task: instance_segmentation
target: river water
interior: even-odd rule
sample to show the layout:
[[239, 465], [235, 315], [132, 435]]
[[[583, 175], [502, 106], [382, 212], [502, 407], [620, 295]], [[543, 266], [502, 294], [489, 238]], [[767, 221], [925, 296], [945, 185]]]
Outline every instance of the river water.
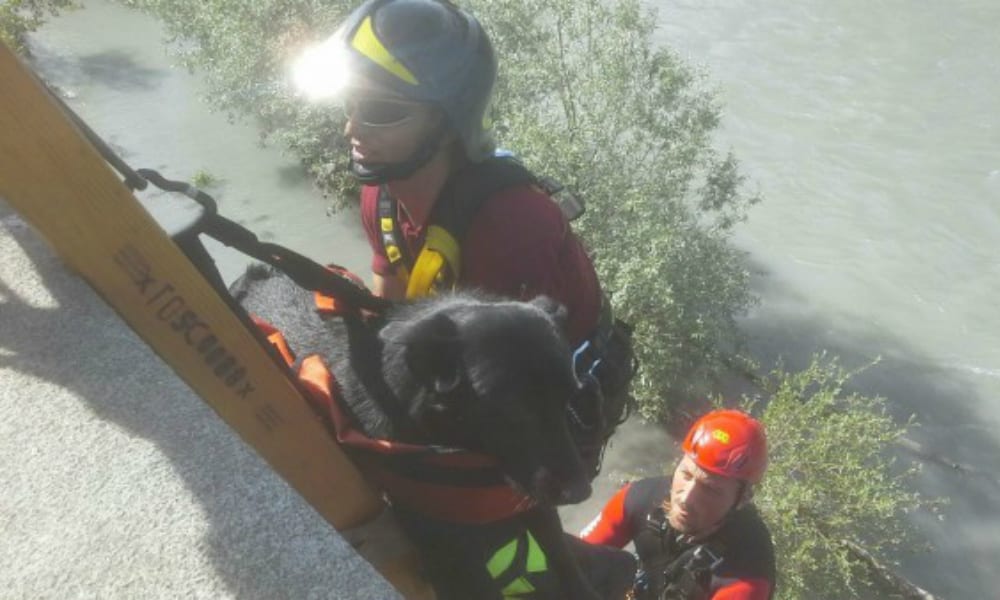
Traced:
[[903, 572], [927, 589], [951, 598], [995, 598], [1000, 588], [1000, 486], [1000, 321], [995, 310], [1000, 288], [1000, 39], [1000, 3], [990, 0], [861, 2], [857, 1], [660, 1], [658, 39], [695, 63], [704, 66], [726, 109], [719, 142], [734, 150], [765, 199], [735, 237], [761, 272], [755, 279], [763, 303], [743, 324], [751, 335], [753, 354], [766, 365], [780, 354], [795, 366], [821, 347], [831, 349], [852, 366], [879, 355], [883, 361], [857, 381], [861, 391], [885, 395], [899, 413], [915, 413], [922, 426], [910, 434], [932, 451], [979, 471], [965, 475], [927, 464], [920, 480], [923, 491], [953, 499], [942, 520], [916, 518], [938, 549], [932, 554], [903, 559]]
[[[966, 467], [965, 471], [927, 463], [918, 481], [922, 492], [952, 498], [942, 518], [916, 514], [914, 524], [936, 545], [933, 553], [902, 556], [901, 573], [945, 598], [995, 598], [1000, 585], [1000, 324], [995, 309], [1000, 287], [1000, 95], [1000, 4], [994, 0], [774, 1], [658, 0], [660, 41], [703, 68], [725, 107], [718, 145], [736, 152], [751, 183], [765, 198], [736, 233], [735, 242], [749, 254], [761, 303], [743, 322], [755, 357], [766, 367], [782, 356], [790, 367], [803, 366], [812, 353], [827, 348], [851, 368], [882, 356], [881, 362], [855, 380], [860, 391], [885, 395], [898, 415], [915, 414], [921, 425], [910, 433], [929, 452]], [[69, 103], [134, 166], [161, 168], [168, 177], [187, 179], [202, 169], [220, 180], [212, 189], [223, 212], [262, 235], [322, 261], [334, 261], [367, 273], [366, 248], [354, 212], [326, 215], [327, 201], [314, 191], [294, 160], [271, 148], [261, 148], [251, 123], [232, 124], [198, 100], [204, 89], [197, 77], [173, 66], [159, 42], [163, 32], [151, 19], [103, 1], [87, 0], [86, 8], [56, 19], [32, 38], [38, 68], [65, 92]], [[593, 500], [563, 514], [570, 527], [579, 527], [614, 487], [617, 476], [655, 471], [667, 439], [655, 428], [634, 423], [614, 446]], [[211, 247], [227, 280], [241, 272], [246, 259], [224, 248]], [[168, 216], [182, 205], [177, 201], [147, 194], [145, 202]]]

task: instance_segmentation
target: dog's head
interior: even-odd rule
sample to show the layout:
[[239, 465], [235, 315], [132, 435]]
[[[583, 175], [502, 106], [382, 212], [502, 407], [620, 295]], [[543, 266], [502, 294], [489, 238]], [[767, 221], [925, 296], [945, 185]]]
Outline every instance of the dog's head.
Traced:
[[590, 495], [590, 483], [567, 426], [567, 405], [573, 395], [584, 392], [573, 371], [571, 350], [564, 336], [565, 308], [544, 297], [530, 302], [492, 301], [465, 295], [455, 295], [416, 304], [391, 321], [379, 333], [385, 345], [384, 364], [387, 380], [397, 396], [407, 403], [410, 417], [426, 435], [426, 442], [455, 446], [495, 457], [510, 480], [542, 504], [577, 503]]

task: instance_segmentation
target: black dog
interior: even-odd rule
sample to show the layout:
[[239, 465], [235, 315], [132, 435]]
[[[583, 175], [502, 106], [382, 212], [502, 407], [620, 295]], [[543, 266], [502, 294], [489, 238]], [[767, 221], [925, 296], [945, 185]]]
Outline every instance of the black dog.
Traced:
[[[441, 599], [498, 598], [515, 577], [503, 578], [490, 562], [499, 547], [528, 533], [546, 555], [547, 577], [529, 582], [537, 598], [600, 599], [594, 588], [620, 596], [630, 584], [635, 562], [626, 552], [588, 547], [564, 535], [555, 505], [584, 501], [590, 494], [589, 478], [567, 429], [566, 406], [575, 394], [586, 393], [572, 370], [570, 348], [562, 332], [566, 311], [553, 301], [541, 297], [529, 303], [506, 301], [473, 294], [449, 295], [398, 305], [373, 324], [354, 311], [335, 318], [323, 318], [316, 310], [312, 295], [273, 268], [253, 267], [230, 288], [235, 299], [251, 314], [262, 317], [282, 332], [299, 358], [315, 353], [323, 358], [335, 376], [348, 412], [368, 436], [411, 444], [462, 449], [494, 459], [509, 487], [523, 492], [523, 502], [508, 516], [487, 522], [469, 523], [428, 515], [390, 497], [398, 520], [420, 550], [430, 578]], [[588, 581], [579, 567], [581, 560], [587, 565], [616, 566], [617, 581]]]

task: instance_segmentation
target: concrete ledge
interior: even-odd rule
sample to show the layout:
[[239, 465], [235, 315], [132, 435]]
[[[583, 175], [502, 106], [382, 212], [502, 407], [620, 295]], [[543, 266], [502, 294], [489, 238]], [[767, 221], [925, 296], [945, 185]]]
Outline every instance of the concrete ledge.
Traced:
[[0, 587], [7, 598], [316, 598], [377, 599], [397, 597], [389, 585], [208, 409], [122, 322], [81, 279], [72, 274], [25, 223], [0, 200], [0, 438]]

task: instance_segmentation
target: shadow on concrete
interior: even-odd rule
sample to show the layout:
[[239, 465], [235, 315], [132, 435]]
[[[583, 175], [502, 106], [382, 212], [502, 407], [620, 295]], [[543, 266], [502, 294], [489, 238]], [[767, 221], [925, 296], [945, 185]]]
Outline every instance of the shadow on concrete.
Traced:
[[[206, 554], [235, 597], [268, 599], [297, 597], [386, 598], [388, 591], [370, 567], [353, 553], [332, 529], [187, 388], [82, 280], [72, 274], [27, 225], [0, 200], [0, 228], [20, 245], [44, 286], [59, 305], [54, 308], [39, 308], [26, 303], [0, 279], [0, 368], [47, 381], [78, 396], [101, 419], [155, 444], [202, 508], [209, 530], [199, 547], [181, 550]], [[149, 511], [150, 529], [169, 526], [170, 520]], [[146, 514], [150, 507], [135, 506], [128, 509]]]

